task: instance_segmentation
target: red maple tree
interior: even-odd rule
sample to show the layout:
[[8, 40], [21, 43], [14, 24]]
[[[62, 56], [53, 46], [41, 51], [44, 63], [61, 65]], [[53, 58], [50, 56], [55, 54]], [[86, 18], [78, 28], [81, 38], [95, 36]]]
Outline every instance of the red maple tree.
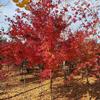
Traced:
[[[32, 67], [34, 65], [42, 64], [44, 65], [44, 69], [48, 69], [53, 70], [57, 69], [61, 65], [63, 61], [69, 61], [80, 60], [78, 61], [82, 64], [86, 59], [86, 62], [91, 59], [86, 57], [89, 55], [87, 52], [88, 49], [90, 53], [91, 50], [93, 50], [93, 54], [92, 56], [94, 59], [94, 51], [93, 47], [90, 46], [95, 44], [93, 44], [89, 45], [87, 42], [85, 45], [84, 40], [85, 41], [87, 37], [96, 33], [95, 29], [93, 28], [96, 24], [98, 22], [98, 18], [96, 17], [96, 13], [93, 13], [93, 18], [91, 22], [90, 22], [85, 21], [88, 23], [84, 25], [84, 22], [82, 27], [86, 28], [85, 29], [84, 31], [80, 31], [73, 34], [71, 30], [69, 28], [69, 24], [70, 26], [71, 22], [67, 22], [64, 20], [65, 14], [68, 10], [64, 8], [63, 8], [59, 14], [57, 10], [55, 11], [52, 9], [58, 6], [53, 4], [52, 3], [50, 0], [47, 2], [46, 3], [47, 0], [44, 1], [46, 2], [30, 3], [29, 6], [30, 11], [29, 14], [24, 13], [26, 12], [20, 11], [20, 17], [19, 15], [15, 16], [15, 20], [11, 20], [9, 17], [8, 20], [11, 24], [11, 28], [7, 34], [9, 34], [12, 39], [12, 41], [8, 43], [1, 43], [0, 48], [0, 54], [2, 57], [1, 63], [10, 64], [14, 64], [22, 66], [22, 64], [26, 64], [28, 67]], [[69, 39], [65, 39], [61, 37], [61, 33], [64, 33], [68, 35], [67, 38]], [[75, 18], [69, 17], [68, 20], [73, 19], [70, 21], [74, 22], [78, 21]], [[86, 19], [84, 14], [80, 13], [84, 11], [80, 9], [79, 13], [83, 15], [81, 17]], [[73, 73], [75, 74], [77, 71], [77, 69], [80, 69], [80, 64]], [[87, 48], [87, 44], [93, 49]], [[90, 26], [91, 30], [87, 30]], [[67, 27], [68, 31], [66, 31], [66, 29]], [[86, 48], [85, 50], [84, 47], [85, 46], [86, 46]], [[91, 15], [92, 17], [92, 14], [88, 15], [90, 16]], [[47, 76], [49, 75], [45, 75], [43, 76]]]

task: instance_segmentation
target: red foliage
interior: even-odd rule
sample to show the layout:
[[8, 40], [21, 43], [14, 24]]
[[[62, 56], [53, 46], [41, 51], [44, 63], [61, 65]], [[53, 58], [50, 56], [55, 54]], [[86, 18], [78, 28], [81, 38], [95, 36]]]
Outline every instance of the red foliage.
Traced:
[[41, 80], [42, 79], [50, 78], [51, 76], [51, 72], [52, 74], [51, 69], [46, 69], [44, 70], [40, 73]]
[[[72, 73], [76, 74], [85, 64], [86, 66], [88, 61], [90, 63], [89, 64], [93, 64], [97, 63], [95, 61], [97, 56], [95, 55], [96, 51], [94, 47], [95, 44], [90, 42], [87, 42], [85, 39], [96, 32], [94, 30], [93, 28], [91, 31], [85, 30], [87, 31], [80, 31], [73, 34], [70, 32], [65, 34], [68, 34], [68, 38], [69, 39], [65, 40], [62, 38], [61, 37], [61, 32], [64, 32], [66, 27], [70, 24], [68, 23], [66, 23], [63, 19], [63, 17], [65, 13], [65, 11], [69, 11], [67, 10], [61, 11], [60, 15], [57, 14], [57, 11], [56, 11], [52, 13], [51, 12], [52, 9], [58, 5], [53, 5], [50, 1], [44, 0], [43, 0], [42, 4], [41, 2], [35, 3], [37, 4], [31, 3], [29, 4], [30, 10], [30, 14], [26, 14], [23, 12], [21, 12], [21, 16], [18, 16], [18, 15], [15, 17], [16, 21], [12, 20], [8, 18], [8, 20], [11, 24], [11, 30], [7, 33], [11, 36], [12, 40], [11, 42], [7, 43], [1, 43], [0, 48], [0, 54], [3, 58], [3, 62], [0, 63], [12, 64], [23, 65], [21, 64], [25, 61], [27, 62], [27, 66], [31, 66], [39, 64], [44, 64], [45, 69], [43, 73], [42, 72], [43, 76], [41, 74], [41, 77], [44, 77], [49, 76], [49, 72], [51, 72], [47, 69], [53, 70], [57, 69], [63, 61], [79, 61], [79, 63], [76, 68], [76, 70]], [[95, 20], [93, 18], [92, 22], [86, 24], [82, 23], [86, 30], [87, 28], [93, 26], [97, 23], [98, 19], [97, 17]], [[72, 20], [72, 22], [77, 22], [76, 17], [72, 18], [71, 16]], [[79, 12], [84, 11], [78, 8]], [[85, 18], [85, 14], [84, 15], [83, 13], [82, 18]]]

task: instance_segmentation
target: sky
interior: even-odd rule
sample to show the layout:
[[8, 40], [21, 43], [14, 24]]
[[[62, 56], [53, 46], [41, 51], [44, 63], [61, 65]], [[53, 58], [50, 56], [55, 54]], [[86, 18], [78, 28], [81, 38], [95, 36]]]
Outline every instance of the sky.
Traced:
[[[0, 30], [2, 28], [6, 29], [4, 30], [7, 31], [9, 26], [5, 20], [4, 21], [5, 16], [4, 18], [5, 15], [11, 18], [12, 18], [15, 13], [15, 11], [18, 7], [11, 1], [13, 0], [0, 0], [0, 3], [6, 5], [4, 7], [0, 7]], [[100, 0], [81, 0], [81, 2], [84, 1], [90, 2], [93, 6], [92, 8], [95, 10], [98, 10], [98, 15], [100, 19]], [[74, 30], [73, 31], [77, 30], [80, 26], [81, 24], [80, 20], [79, 22], [78, 20], [77, 23], [72, 23], [70, 27]], [[77, 2], [79, 0], [65, 0], [63, 1], [68, 1], [66, 2], [72, 5], [72, 7], [77, 5], [74, 4], [74, 2]], [[66, 3], [65, 2], [61, 2], [60, 6], [59, 4], [59, 9], [63, 8], [61, 7], [63, 6], [61, 5], [66, 6]], [[69, 16], [71, 14], [72, 16], [73, 13], [69, 7], [70, 13], [69, 11]], [[97, 5], [99, 9], [95, 9], [96, 7]], [[91, 18], [88, 18], [88, 20], [91, 20]], [[58, 0], [53, 0], [55, 2]], [[98, 29], [100, 30], [100, 25]], [[35, 1], [37, 0], [33, 0]]]
[[[0, 7], [0, 28], [4, 27], [6, 29], [8, 27], [8, 25], [4, 19], [4, 17], [6, 14], [7, 16], [12, 17], [14, 14], [15, 13], [15, 9], [17, 9], [17, 7], [10, 0], [0, 0], [0, 2], [1, 4], [4, 4], [5, 6]], [[6, 4], [6, 5], [5, 5]]]

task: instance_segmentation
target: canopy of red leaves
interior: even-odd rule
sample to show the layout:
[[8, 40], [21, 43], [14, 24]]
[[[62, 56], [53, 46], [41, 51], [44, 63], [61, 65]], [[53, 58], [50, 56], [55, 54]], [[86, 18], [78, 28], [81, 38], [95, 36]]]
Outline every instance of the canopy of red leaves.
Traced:
[[[61, 33], [64, 32], [66, 27], [67, 27], [68, 23], [66, 23], [63, 19], [64, 15], [67, 10], [62, 10], [59, 16], [57, 13], [57, 11], [53, 11], [55, 12], [51, 13], [51, 10], [58, 5], [53, 5], [50, 1], [44, 0], [45, 2], [41, 2], [35, 3], [37, 4], [31, 3], [29, 4], [30, 10], [30, 14], [27, 14], [23, 12], [21, 12], [21, 16], [15, 16], [16, 21], [12, 20], [8, 18], [8, 20], [11, 24], [11, 29], [7, 34], [11, 35], [12, 41], [7, 43], [3, 42], [0, 43], [0, 56], [2, 57], [2, 61], [1, 59], [0, 63], [11, 64], [21, 65], [24, 63], [22, 62], [27, 62], [27, 66], [31, 67], [34, 65], [40, 64], [44, 64], [44, 68], [48, 69], [53, 70], [57, 69], [63, 61], [75, 61], [79, 62], [75, 71], [74, 70], [74, 74], [83, 66], [90, 65], [90, 66], [96, 65], [96, 68], [99, 68], [97, 62], [96, 63], [97, 57], [96, 52], [97, 48], [94, 46], [96, 45], [95, 42], [87, 42], [86, 38], [95, 33], [95, 31], [94, 29], [90, 31], [79, 31], [73, 34], [71, 32], [67, 33], [68, 35], [68, 39], [66, 40], [61, 37]], [[89, 26], [94, 25], [97, 21], [96, 19], [96, 21], [88, 25]], [[48, 72], [48, 71], [44, 71], [44, 73], [49, 73]], [[77, 20], [73, 19], [74, 22]], [[44, 75], [43, 77], [45, 77], [45, 74]], [[85, 17], [85, 16], [86, 15], [82, 16]]]

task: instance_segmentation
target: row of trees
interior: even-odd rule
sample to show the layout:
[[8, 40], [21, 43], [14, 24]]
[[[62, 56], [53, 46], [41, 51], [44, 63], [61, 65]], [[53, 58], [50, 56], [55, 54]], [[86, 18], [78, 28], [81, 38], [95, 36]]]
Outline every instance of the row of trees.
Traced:
[[[7, 34], [10, 36], [11, 40], [10, 42], [2, 41], [0, 41], [0, 65], [5, 65], [3, 64], [10, 65], [16, 65], [21, 67], [25, 66], [29, 68], [31, 68], [35, 65], [44, 65], [40, 68], [42, 68], [42, 73], [40, 74], [42, 78], [44, 78], [50, 76], [52, 72], [53, 72], [57, 69], [60, 68], [64, 61], [65, 62], [66, 62], [64, 66], [68, 65], [70, 70], [71, 66], [72, 67], [71, 72], [67, 79], [68, 80], [70, 80], [82, 70], [84, 69], [88, 71], [90, 75], [91, 74], [100, 77], [99, 55], [99, 43], [98, 45], [95, 39], [90, 39], [90, 36], [96, 35], [96, 29], [93, 27], [98, 23], [99, 19], [96, 12], [83, 12], [83, 10], [88, 11], [87, 9], [89, 8], [90, 4], [86, 3], [83, 2], [86, 7], [84, 9], [80, 9], [77, 13], [75, 8], [74, 10], [76, 15], [79, 13], [81, 15], [81, 19], [85, 19], [85, 22], [82, 23], [82, 30], [72, 33], [72, 32], [69, 27], [72, 22], [74, 23], [77, 21], [76, 17], [68, 16], [68, 21], [64, 20], [65, 18], [65, 14], [69, 13], [68, 12], [68, 9], [64, 7], [61, 11], [57, 10], [58, 6], [57, 4], [53, 4], [50, 0], [44, 0], [41, 2], [36, 2], [38, 3], [31, 2], [28, 4], [29, 10], [30, 8], [30, 13], [28, 14], [22, 11], [19, 11], [20, 15], [16, 15], [14, 21], [10, 18], [6, 18], [6, 19], [10, 24], [11, 29], [7, 32], [1, 31], [2, 34]], [[87, 21], [86, 15], [91, 16], [92, 18], [91, 22]], [[61, 34], [63, 33], [67, 35], [67, 37], [66, 38]]]

